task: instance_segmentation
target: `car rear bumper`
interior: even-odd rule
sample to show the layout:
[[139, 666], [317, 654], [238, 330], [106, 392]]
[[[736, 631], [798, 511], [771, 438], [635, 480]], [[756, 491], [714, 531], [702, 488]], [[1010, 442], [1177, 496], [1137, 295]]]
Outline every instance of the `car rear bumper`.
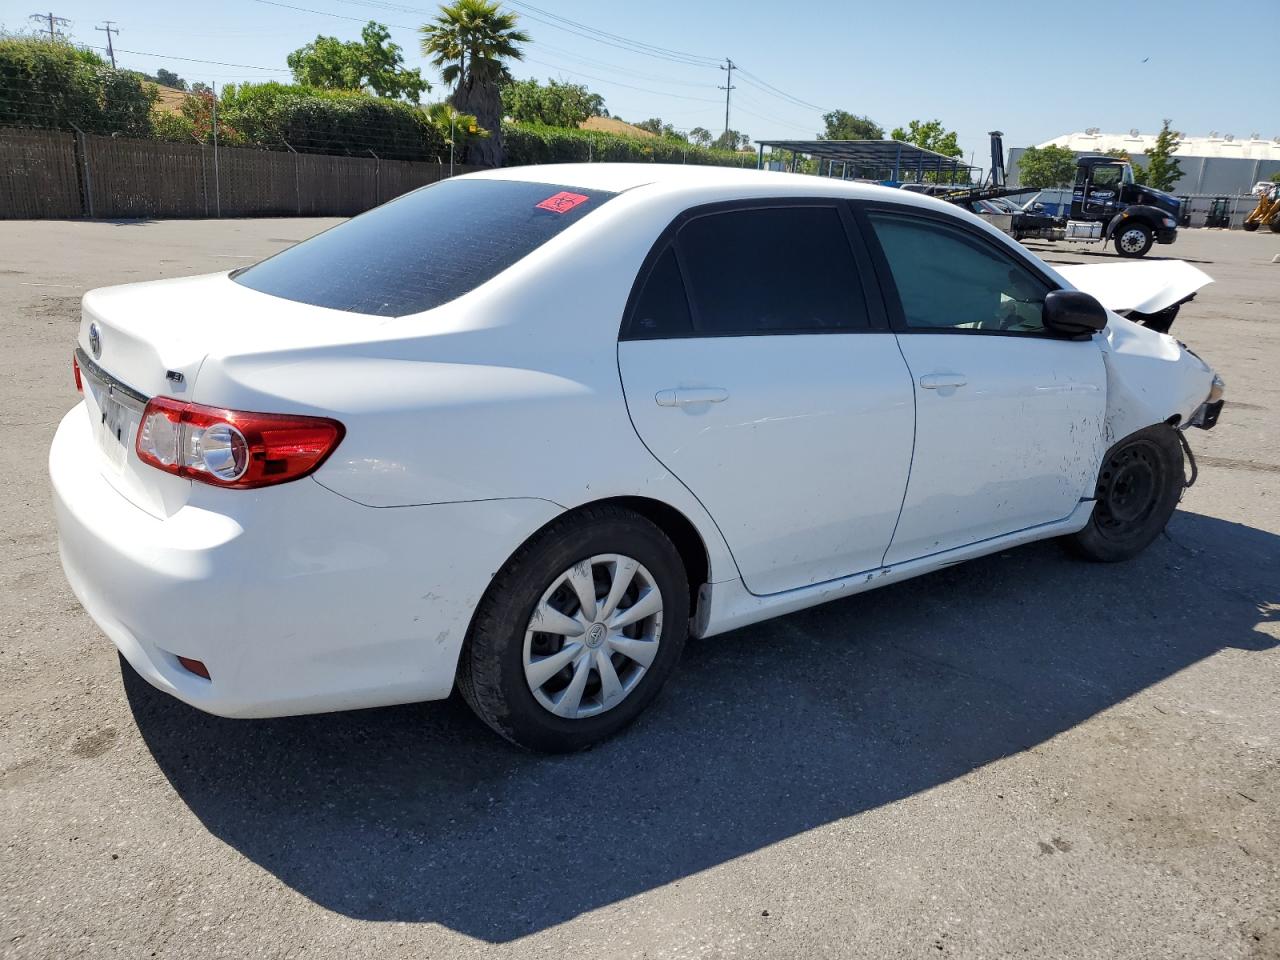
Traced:
[[[524, 499], [378, 509], [355, 504], [309, 479], [259, 491], [234, 491], [196, 485], [190, 502], [165, 518], [148, 515], [120, 495], [100, 473], [88, 419], [78, 406], [61, 421], [49, 460], [62, 563], [72, 590], [93, 619], [141, 675], [158, 688], [209, 713], [232, 717], [261, 717], [332, 711], [446, 697], [451, 691], [458, 655], [473, 611], [491, 577], [523, 539], [560, 511], [553, 503]], [[179, 665], [178, 656], [203, 661], [211, 676], [207, 681]]]

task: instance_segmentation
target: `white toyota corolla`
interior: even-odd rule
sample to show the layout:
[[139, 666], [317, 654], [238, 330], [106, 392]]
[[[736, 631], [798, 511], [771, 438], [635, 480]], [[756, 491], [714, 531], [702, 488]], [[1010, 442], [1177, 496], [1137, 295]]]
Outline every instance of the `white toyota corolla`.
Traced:
[[1213, 425], [1221, 408], [1221, 380], [1178, 341], [1124, 320], [980, 219], [925, 196], [814, 177], [681, 166], [595, 164], [506, 169], [450, 180], [406, 195], [242, 271], [98, 289], [85, 295], [75, 370], [84, 400], [61, 421], [49, 456], [64, 570], [81, 603], [142, 677], [185, 702], [224, 717], [267, 717], [445, 698], [455, 684], [490, 727], [520, 744], [553, 751], [582, 747], [620, 730], [656, 696], [686, 642], [1033, 540], [1062, 536], [1091, 559], [1120, 560], [1141, 551], [1167, 523], [1184, 486], [1184, 427]]

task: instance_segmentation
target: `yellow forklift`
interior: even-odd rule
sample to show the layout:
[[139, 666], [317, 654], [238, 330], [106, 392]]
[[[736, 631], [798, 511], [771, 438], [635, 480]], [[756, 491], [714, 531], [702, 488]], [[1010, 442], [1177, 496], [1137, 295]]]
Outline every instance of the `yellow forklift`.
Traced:
[[1280, 183], [1264, 182], [1256, 183], [1252, 192], [1259, 197], [1257, 207], [1243, 220], [1243, 229], [1250, 232], [1257, 231], [1262, 225], [1268, 225], [1272, 232], [1280, 234]]

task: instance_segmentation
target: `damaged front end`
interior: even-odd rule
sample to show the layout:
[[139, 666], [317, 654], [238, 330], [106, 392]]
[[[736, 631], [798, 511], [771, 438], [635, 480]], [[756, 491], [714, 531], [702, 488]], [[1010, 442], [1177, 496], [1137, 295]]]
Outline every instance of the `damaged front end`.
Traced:
[[1193, 426], [1203, 429], [1212, 429], [1217, 423], [1224, 404], [1225, 382], [1221, 376], [1215, 372], [1213, 376], [1212, 383], [1208, 397], [1192, 415], [1185, 426]]

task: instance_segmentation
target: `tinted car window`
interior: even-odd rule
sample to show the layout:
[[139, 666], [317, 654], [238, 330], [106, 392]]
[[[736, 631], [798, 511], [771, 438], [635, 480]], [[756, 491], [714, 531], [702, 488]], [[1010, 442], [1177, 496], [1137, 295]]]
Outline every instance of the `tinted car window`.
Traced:
[[627, 334], [633, 339], [653, 339], [687, 335], [692, 332], [692, 323], [684, 284], [673, 248], [669, 245], [655, 262], [637, 298]]
[[869, 216], [897, 288], [907, 327], [925, 329], [957, 329], [1035, 333], [1044, 330], [1041, 317], [1044, 299], [1050, 288], [1031, 271], [980, 238], [933, 220], [872, 211]]
[[614, 193], [538, 183], [492, 180], [449, 180], [405, 195], [235, 274], [234, 281], [263, 293], [318, 306], [376, 316], [398, 316], [432, 309], [475, 289], [605, 203]]
[[868, 317], [849, 243], [840, 214], [835, 208], [792, 206], [724, 212], [695, 217], [678, 232], [678, 243], [694, 308], [694, 325], [699, 335], [731, 335], [839, 331], [868, 328]]

